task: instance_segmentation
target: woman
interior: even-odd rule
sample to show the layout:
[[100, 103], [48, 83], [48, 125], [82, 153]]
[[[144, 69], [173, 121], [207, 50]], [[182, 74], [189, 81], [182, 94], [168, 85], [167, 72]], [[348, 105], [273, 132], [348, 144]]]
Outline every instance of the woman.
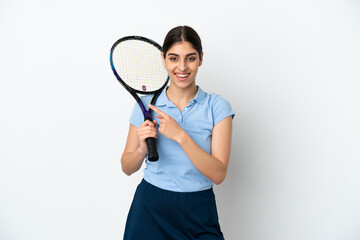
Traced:
[[[139, 170], [147, 154], [146, 138], [151, 137], [157, 138], [159, 158], [157, 162], [146, 161], [146, 167], [144, 171], [144, 178], [137, 188], [129, 213], [125, 229], [124, 240], [149, 240], [224, 239], [219, 225], [214, 193], [212, 188], [213, 184], [220, 184], [226, 176], [230, 155], [233, 112], [229, 103], [218, 95], [206, 93], [195, 83], [197, 72], [203, 61], [203, 55], [200, 37], [193, 29], [187, 26], [179, 26], [169, 31], [164, 41], [162, 55], [163, 63], [167, 70], [170, 78], [170, 85], [161, 92], [154, 106], [148, 105], [152, 110], [154, 121], [143, 121], [143, 116], [139, 107], [135, 105], [131, 118], [127, 142], [121, 161], [123, 170], [128, 176]], [[141, 99], [146, 103], [150, 102], [151, 96], [146, 96]]]

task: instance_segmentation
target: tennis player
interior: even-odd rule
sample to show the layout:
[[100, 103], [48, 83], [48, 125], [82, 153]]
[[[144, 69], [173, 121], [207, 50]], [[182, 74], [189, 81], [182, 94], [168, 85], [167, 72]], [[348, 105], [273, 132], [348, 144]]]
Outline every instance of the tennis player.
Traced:
[[[196, 83], [197, 69], [202, 65], [203, 55], [201, 40], [197, 33], [191, 27], [181, 26], [171, 29], [165, 38], [163, 45], [162, 59], [170, 78], [170, 84], [162, 92], [154, 105], [148, 105], [152, 110], [154, 121], [143, 121], [143, 115], [140, 108], [136, 103], [130, 118], [130, 124], [127, 141], [121, 160], [123, 170], [128, 176], [139, 170], [147, 154], [146, 138], [151, 137], [157, 138], [159, 158], [157, 162], [146, 161], [146, 166], [143, 179], [137, 188], [127, 219], [124, 236], [124, 240], [219, 240], [224, 238], [220, 228], [213, 189], [213, 185], [222, 183], [225, 178], [229, 162], [231, 148], [232, 120], [234, 114], [228, 101], [216, 94], [209, 94], [203, 91]], [[142, 101], [148, 104], [152, 96], [143, 96]]]

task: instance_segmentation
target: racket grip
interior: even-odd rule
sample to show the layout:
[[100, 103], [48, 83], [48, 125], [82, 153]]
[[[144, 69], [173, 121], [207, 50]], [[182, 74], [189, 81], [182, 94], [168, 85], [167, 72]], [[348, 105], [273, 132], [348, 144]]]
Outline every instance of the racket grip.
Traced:
[[148, 151], [148, 160], [152, 162], [154, 162], [158, 160], [159, 158], [158, 151], [157, 153], [156, 139], [151, 137], [147, 138], [146, 140]]

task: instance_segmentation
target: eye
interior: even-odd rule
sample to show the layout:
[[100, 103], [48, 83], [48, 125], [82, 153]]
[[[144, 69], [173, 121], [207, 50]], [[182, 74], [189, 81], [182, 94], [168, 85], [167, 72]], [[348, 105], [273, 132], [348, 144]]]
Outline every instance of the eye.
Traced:
[[196, 58], [194, 57], [190, 57], [189, 56], [188, 61], [192, 62], [196, 60]]
[[169, 60], [172, 61], [177, 61], [177, 57], [169, 57]]

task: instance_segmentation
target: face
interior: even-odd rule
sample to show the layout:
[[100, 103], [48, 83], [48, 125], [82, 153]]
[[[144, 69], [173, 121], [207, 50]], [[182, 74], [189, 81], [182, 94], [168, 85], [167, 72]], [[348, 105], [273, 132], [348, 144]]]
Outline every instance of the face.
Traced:
[[196, 49], [194, 49], [191, 43], [184, 41], [186, 42], [180, 42], [173, 45], [167, 52], [165, 59], [162, 52], [163, 63], [167, 70], [168, 74], [170, 78], [171, 84], [173, 84], [180, 88], [187, 88], [196, 86], [195, 81], [196, 75], [199, 67], [201, 66], [202, 62], [200, 58], [199, 54]]

